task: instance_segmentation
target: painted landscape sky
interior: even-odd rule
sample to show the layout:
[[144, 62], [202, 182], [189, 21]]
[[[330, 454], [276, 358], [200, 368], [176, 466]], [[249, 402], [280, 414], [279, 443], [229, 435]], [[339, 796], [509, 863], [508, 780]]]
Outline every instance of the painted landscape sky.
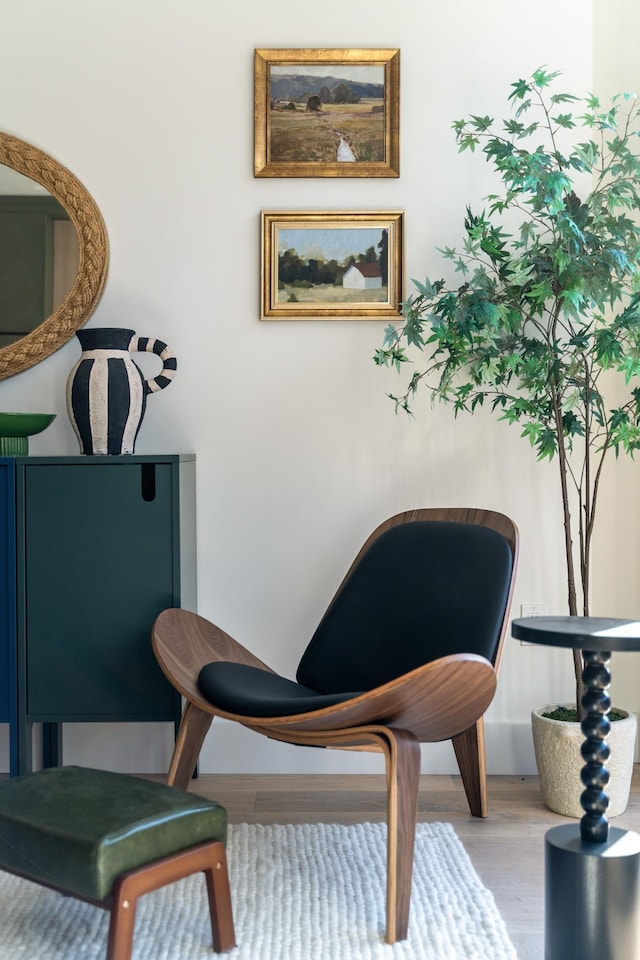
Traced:
[[283, 254], [286, 250], [293, 249], [302, 259], [317, 258], [327, 261], [333, 259], [342, 262], [351, 255], [356, 256], [372, 246], [378, 254], [377, 245], [380, 241], [382, 233], [382, 227], [364, 227], [358, 228], [278, 229], [278, 253]]
[[384, 84], [384, 66], [372, 65], [347, 66], [340, 64], [330, 64], [314, 65], [302, 63], [297, 67], [293, 65], [281, 65], [271, 64], [270, 69], [271, 78], [300, 75], [325, 77], [329, 75], [335, 77], [336, 81], [372, 83]]

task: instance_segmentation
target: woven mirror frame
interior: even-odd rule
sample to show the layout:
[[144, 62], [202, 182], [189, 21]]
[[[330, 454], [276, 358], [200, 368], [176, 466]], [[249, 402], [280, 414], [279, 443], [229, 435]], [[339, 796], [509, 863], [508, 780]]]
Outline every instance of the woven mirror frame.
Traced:
[[79, 267], [73, 286], [57, 309], [35, 329], [14, 343], [0, 349], [0, 380], [24, 371], [48, 357], [65, 344], [88, 319], [99, 302], [105, 284], [108, 268], [108, 239], [105, 225], [99, 210], [89, 193], [71, 172], [50, 156], [32, 145], [8, 134], [0, 132], [0, 162], [45, 187], [63, 206], [75, 228], [79, 244]]

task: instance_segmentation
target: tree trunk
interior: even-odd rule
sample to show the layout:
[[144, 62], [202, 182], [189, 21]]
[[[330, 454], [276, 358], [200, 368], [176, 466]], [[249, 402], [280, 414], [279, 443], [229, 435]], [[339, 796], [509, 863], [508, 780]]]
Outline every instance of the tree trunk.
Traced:
[[[556, 409], [556, 433], [558, 440], [558, 457], [563, 509], [563, 515], [568, 596], [569, 616], [576, 616], [578, 612], [577, 606], [575, 566], [574, 561], [570, 505], [569, 500], [568, 477], [568, 465], [561, 420], [557, 398], [553, 401]], [[585, 690], [582, 680], [583, 664], [582, 655], [580, 649], [573, 649], [575, 688], [575, 701], [578, 720], [582, 720], [587, 713], [582, 705], [582, 700]]]

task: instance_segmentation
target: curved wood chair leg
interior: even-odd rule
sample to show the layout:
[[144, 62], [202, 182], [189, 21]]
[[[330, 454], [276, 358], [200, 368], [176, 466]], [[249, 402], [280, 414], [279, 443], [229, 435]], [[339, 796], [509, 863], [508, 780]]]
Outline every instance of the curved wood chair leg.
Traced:
[[419, 743], [413, 734], [404, 730], [387, 729], [387, 738], [379, 738], [385, 754], [387, 778], [387, 911], [385, 942], [390, 943], [406, 939], [408, 931], [414, 852], [414, 848], [421, 753]]
[[176, 741], [166, 782], [169, 786], [173, 786], [186, 791], [193, 775], [204, 740], [213, 720], [213, 714], [203, 711], [188, 700], [185, 706]]
[[486, 771], [484, 725], [483, 716], [474, 725], [462, 733], [452, 738], [453, 745], [471, 814], [477, 817], [488, 817], [488, 808], [486, 782]]

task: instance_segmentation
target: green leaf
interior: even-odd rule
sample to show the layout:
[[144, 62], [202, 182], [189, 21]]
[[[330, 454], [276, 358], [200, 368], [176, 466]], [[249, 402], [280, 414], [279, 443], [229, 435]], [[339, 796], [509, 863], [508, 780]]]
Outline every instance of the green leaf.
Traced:
[[552, 120], [559, 126], [565, 129], [573, 129], [576, 125], [571, 114], [559, 114], [552, 116]]
[[523, 100], [518, 108], [515, 113], [515, 117], [518, 118], [528, 111], [532, 107], [532, 102], [529, 98], [528, 100]]
[[577, 96], [565, 93], [555, 94], [551, 95], [550, 100], [551, 103], [554, 104], [574, 102], [580, 99]]
[[459, 137], [459, 152], [462, 152], [467, 149], [474, 153], [475, 147], [479, 144], [479, 140], [477, 136], [465, 133], [465, 134]]
[[415, 346], [422, 350], [424, 344], [424, 338], [422, 332], [423, 322], [421, 317], [410, 316], [407, 320], [404, 331], [404, 335], [409, 346]]
[[400, 338], [400, 334], [396, 326], [390, 325], [385, 328], [383, 342], [385, 347], [395, 346], [398, 342]]
[[571, 314], [575, 316], [579, 315], [584, 304], [584, 298], [582, 292], [579, 288], [572, 288], [563, 290], [559, 292], [559, 298], [562, 303], [564, 308]]
[[625, 355], [620, 361], [618, 368], [620, 371], [624, 373], [625, 384], [629, 384], [634, 377], [640, 376], [640, 355], [639, 357], [636, 351], [635, 353]]
[[622, 409], [616, 409], [611, 411], [611, 415], [609, 419], [609, 425], [611, 430], [619, 430], [621, 426], [629, 424], [629, 417], [628, 412]]
[[547, 427], [541, 430], [536, 442], [537, 459], [547, 459], [551, 460], [557, 452], [558, 441], [555, 431]]
[[471, 124], [477, 132], [484, 132], [489, 129], [493, 123], [493, 118], [487, 115], [482, 117], [480, 116], [472, 115], [470, 119]]
[[584, 331], [580, 331], [571, 337], [570, 337], [568, 341], [569, 346], [578, 348], [580, 350], [586, 350], [589, 345], [589, 335]]
[[568, 410], [563, 414], [562, 419], [564, 434], [571, 437], [576, 436], [584, 436], [585, 431], [582, 423], [572, 410]]
[[615, 333], [612, 329], [606, 328], [596, 332], [594, 336], [594, 353], [596, 361], [604, 368], [606, 369], [612, 366], [614, 362], [622, 359], [622, 348], [616, 337]]
[[517, 136], [523, 133], [525, 129], [525, 125], [513, 119], [507, 119], [504, 124], [504, 128], [507, 133]]
[[433, 296], [434, 290], [428, 278], [422, 283], [415, 279], [410, 280], [418, 290], [421, 295], [427, 299], [431, 298]]
[[532, 78], [535, 85], [540, 89], [547, 86], [561, 74], [561, 72], [557, 71], [550, 73], [544, 68], [538, 68], [533, 74]]
[[525, 80], [519, 80], [511, 85], [512, 87], [512, 92], [509, 96], [509, 100], [517, 99], [522, 100], [531, 90], [529, 83]]

